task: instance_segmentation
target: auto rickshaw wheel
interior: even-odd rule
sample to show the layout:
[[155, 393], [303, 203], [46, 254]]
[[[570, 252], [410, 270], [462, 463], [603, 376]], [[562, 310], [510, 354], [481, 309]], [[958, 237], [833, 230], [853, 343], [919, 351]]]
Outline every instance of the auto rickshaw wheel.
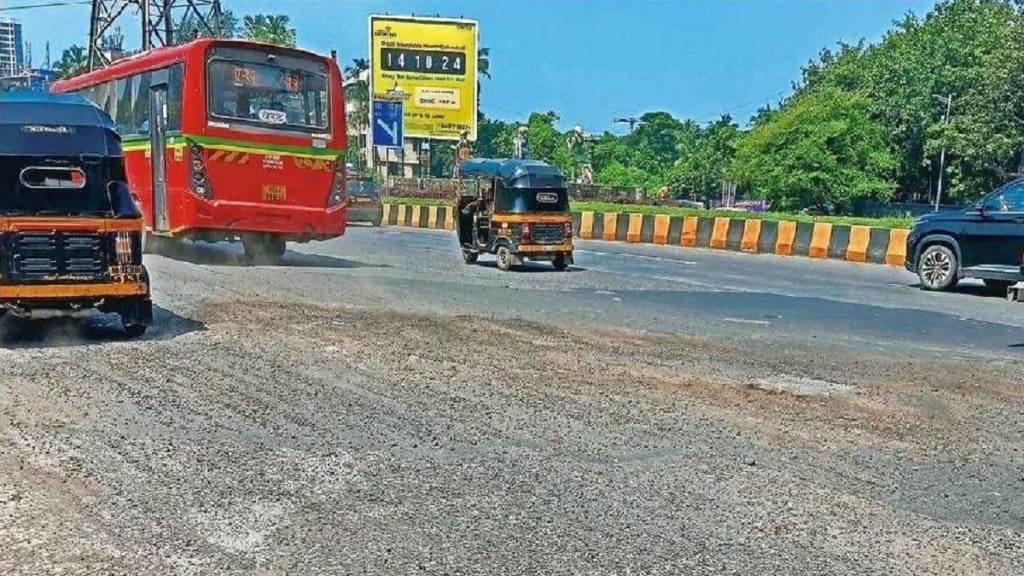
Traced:
[[474, 251], [463, 249], [461, 250], [463, 259], [466, 264], [473, 264], [478, 260], [479, 254]]
[[567, 257], [563, 254], [557, 254], [552, 261], [552, 264], [557, 271], [563, 271], [567, 269], [568, 265], [568, 261]]
[[501, 246], [497, 248], [496, 253], [497, 266], [500, 271], [508, 271], [512, 265], [512, 254], [510, 250], [507, 246]]
[[139, 324], [124, 324], [124, 329], [126, 334], [128, 338], [132, 339], [140, 337], [144, 335], [147, 330], [147, 326]]

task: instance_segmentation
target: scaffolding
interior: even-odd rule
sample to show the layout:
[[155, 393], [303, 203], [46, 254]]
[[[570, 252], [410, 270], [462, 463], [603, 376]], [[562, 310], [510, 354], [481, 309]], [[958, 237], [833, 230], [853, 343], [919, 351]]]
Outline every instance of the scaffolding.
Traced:
[[93, 0], [90, 28], [89, 55], [89, 69], [93, 70], [110, 64], [111, 58], [103, 43], [104, 37], [124, 20], [137, 18], [140, 22], [141, 46], [143, 51], [158, 47], [169, 46], [175, 44], [175, 24], [185, 18], [192, 18], [203, 32], [209, 35], [214, 35], [222, 16], [220, 0]]

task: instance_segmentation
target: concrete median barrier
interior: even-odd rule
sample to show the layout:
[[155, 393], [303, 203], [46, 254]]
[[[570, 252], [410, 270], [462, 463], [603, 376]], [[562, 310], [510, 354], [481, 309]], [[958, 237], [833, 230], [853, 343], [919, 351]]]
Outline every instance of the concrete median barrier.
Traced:
[[[583, 239], [686, 247], [838, 260], [861, 263], [881, 264], [902, 267], [906, 259], [905, 246], [908, 230], [813, 222], [780, 221], [743, 218], [663, 215], [632, 213], [582, 211], [573, 213], [573, 230], [576, 237]], [[416, 206], [397, 204], [384, 204], [383, 220], [386, 225], [451, 230], [455, 228], [455, 209], [451, 206]]]

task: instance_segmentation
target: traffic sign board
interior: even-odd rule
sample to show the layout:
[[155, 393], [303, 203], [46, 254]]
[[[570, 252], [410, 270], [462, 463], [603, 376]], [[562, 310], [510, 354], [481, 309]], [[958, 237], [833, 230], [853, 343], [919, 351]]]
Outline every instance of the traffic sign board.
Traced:
[[402, 148], [404, 144], [403, 106], [401, 101], [388, 101], [374, 100], [372, 108], [373, 125], [372, 130], [372, 142], [374, 146], [389, 148]]

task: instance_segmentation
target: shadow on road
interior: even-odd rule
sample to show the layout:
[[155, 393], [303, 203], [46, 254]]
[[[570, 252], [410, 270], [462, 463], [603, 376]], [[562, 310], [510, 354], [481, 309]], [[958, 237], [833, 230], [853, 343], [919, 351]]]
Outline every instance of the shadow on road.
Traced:
[[154, 323], [144, 336], [134, 340], [130, 340], [124, 332], [119, 317], [115, 314], [102, 314], [94, 311], [84, 319], [63, 318], [39, 320], [29, 320], [8, 315], [0, 321], [0, 347], [18, 349], [64, 347], [123, 341], [158, 341], [169, 340], [185, 334], [202, 331], [206, 329], [204, 324], [198, 321], [182, 317], [169, 310], [154, 305]]
[[[584, 272], [586, 268], [575, 266], [571, 266], [561, 272], [555, 270], [551, 264], [539, 262], [528, 262], [522, 265], [513, 267], [508, 273], [557, 273], [562, 274]], [[497, 265], [495, 261], [479, 261], [473, 265], [476, 266], [497, 270]]]
[[[961, 283], [947, 293], [954, 294], [990, 298], [1006, 299], [1006, 295], [1005, 291], [998, 290], [984, 285], [980, 283]], [[921, 283], [911, 283], [905, 286], [920, 290], [922, 289]]]
[[[157, 254], [170, 259], [202, 265], [250, 267], [244, 258], [240, 246], [226, 243], [216, 244], [195, 243], [187, 241], [162, 244]], [[386, 268], [391, 266], [381, 264], [370, 264], [328, 256], [296, 252], [288, 250], [285, 254], [279, 267], [304, 268], [327, 268], [342, 269], [365, 268]]]

